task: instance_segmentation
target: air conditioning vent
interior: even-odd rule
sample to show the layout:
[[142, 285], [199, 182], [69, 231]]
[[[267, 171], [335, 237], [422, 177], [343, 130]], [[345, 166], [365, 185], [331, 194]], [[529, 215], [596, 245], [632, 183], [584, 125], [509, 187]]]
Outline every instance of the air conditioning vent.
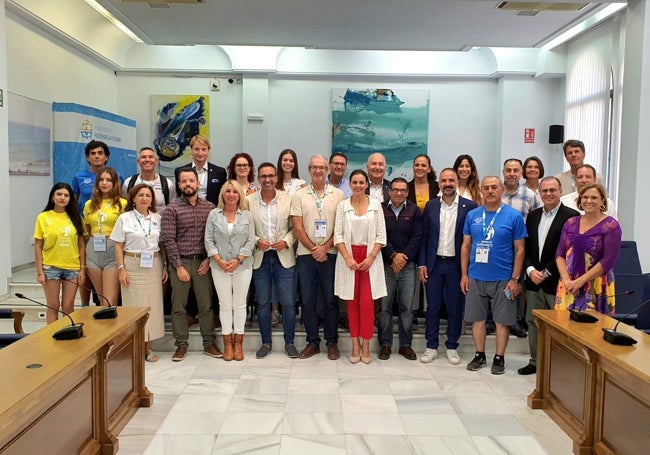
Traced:
[[[512, 11], [534, 11], [539, 12], [543, 11], [570, 12], [579, 11], [589, 5], [589, 3], [569, 3], [547, 2], [501, 2], [497, 7], [497, 9]], [[523, 15], [522, 13], [517, 15]]]

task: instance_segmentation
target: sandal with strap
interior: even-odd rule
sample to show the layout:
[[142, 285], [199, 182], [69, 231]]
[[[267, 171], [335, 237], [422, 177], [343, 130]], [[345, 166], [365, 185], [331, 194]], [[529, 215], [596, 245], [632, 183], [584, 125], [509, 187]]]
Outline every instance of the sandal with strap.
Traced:
[[160, 359], [159, 358], [152, 350], [148, 350], [145, 356], [145, 360], [148, 362], [156, 362]]

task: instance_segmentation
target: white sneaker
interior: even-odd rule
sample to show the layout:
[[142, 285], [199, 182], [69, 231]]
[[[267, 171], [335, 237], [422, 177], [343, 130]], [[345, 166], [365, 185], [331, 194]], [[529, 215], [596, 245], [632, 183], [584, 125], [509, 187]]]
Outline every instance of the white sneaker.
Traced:
[[446, 350], [449, 363], [453, 365], [459, 365], [461, 361], [457, 352], [457, 350], [451, 349]]
[[423, 363], [429, 363], [433, 361], [434, 359], [438, 358], [438, 353], [437, 349], [426, 348], [424, 352], [420, 357], [420, 361]]

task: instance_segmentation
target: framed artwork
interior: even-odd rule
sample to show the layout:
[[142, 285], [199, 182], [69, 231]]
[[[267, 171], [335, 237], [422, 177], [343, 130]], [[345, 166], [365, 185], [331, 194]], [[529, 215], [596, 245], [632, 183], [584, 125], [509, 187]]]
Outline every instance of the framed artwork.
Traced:
[[25, 97], [9, 92], [8, 101], [8, 108], [9, 175], [38, 176], [48, 176], [51, 172], [51, 157], [52, 108], [51, 104]]
[[151, 95], [151, 108], [154, 136], [153, 140], [154, 148], [158, 156], [160, 165], [160, 173], [167, 176], [173, 176], [174, 169], [190, 162], [191, 158], [189, 142], [194, 135], [201, 134], [209, 138], [209, 96], [201, 95]]
[[385, 156], [387, 164], [386, 179], [391, 179], [397, 177], [412, 178], [412, 159], [419, 154], [426, 154], [428, 149], [429, 91], [413, 89], [395, 90], [390, 88], [356, 89], [333, 89], [332, 128], [332, 152], [343, 152], [348, 158], [348, 171], [360, 168], [365, 170], [367, 159], [371, 153], [380, 152]]

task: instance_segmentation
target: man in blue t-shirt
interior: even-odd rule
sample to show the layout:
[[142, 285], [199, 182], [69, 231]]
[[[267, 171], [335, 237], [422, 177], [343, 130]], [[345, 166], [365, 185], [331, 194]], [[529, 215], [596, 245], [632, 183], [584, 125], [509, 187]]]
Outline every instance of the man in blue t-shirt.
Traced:
[[509, 335], [509, 327], [516, 322], [517, 309], [516, 298], [521, 292], [519, 282], [524, 260], [525, 240], [527, 233], [523, 219], [517, 211], [502, 203], [504, 187], [499, 177], [489, 176], [482, 179], [481, 190], [485, 205], [469, 212], [465, 221], [461, 251], [461, 289], [466, 295], [465, 321], [472, 322], [472, 335], [476, 350], [475, 358], [467, 365], [467, 370], [474, 371], [486, 366], [485, 346], [487, 313], [491, 307], [496, 327], [496, 351], [491, 370], [492, 374], [503, 374], [505, 370], [504, 357]]

